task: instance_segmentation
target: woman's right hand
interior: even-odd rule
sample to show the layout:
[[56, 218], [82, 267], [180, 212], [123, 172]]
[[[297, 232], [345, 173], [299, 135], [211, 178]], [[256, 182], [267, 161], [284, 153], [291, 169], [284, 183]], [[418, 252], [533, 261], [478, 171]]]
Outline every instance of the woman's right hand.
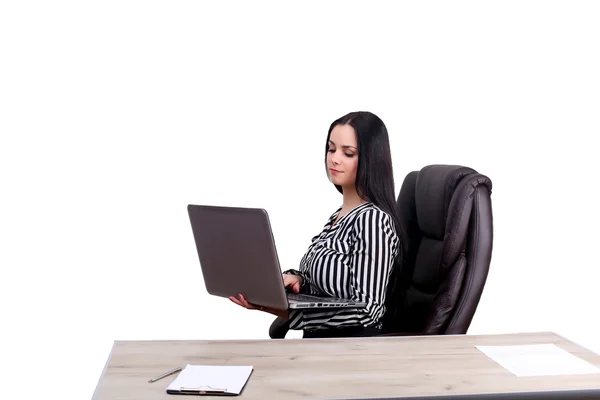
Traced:
[[302, 277], [298, 275], [284, 274], [283, 275], [284, 285], [285, 287], [289, 287], [293, 293], [299, 293], [302, 285]]

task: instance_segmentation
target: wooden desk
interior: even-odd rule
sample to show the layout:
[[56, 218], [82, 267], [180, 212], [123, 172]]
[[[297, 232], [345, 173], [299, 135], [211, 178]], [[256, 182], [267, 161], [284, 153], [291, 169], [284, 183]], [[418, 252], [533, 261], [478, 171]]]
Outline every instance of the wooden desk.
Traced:
[[[446, 400], [471, 398], [500, 399], [600, 399], [600, 374], [538, 377], [517, 377], [475, 348], [476, 345], [502, 345], [552, 343], [600, 368], [599, 356], [553, 333], [474, 336], [469, 335], [426, 337], [390, 337], [339, 339], [303, 339], [232, 341], [119, 341], [115, 343], [94, 394], [93, 400], [164, 399], [174, 400], [174, 396], [165, 393], [166, 386], [176, 378], [176, 374], [153, 383], [147, 383], [149, 379], [175, 367], [190, 364], [228, 365], [254, 365], [254, 371], [240, 396], [240, 400], [293, 399], [417, 399], [421, 398]], [[213, 396], [194, 396], [200, 398]]]

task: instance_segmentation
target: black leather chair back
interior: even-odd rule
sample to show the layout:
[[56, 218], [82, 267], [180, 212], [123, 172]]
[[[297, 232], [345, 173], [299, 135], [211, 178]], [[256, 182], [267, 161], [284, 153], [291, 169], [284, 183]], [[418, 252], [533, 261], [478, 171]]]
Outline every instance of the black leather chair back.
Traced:
[[466, 333], [476, 310], [487, 278], [491, 259], [493, 238], [493, 225], [491, 199], [492, 184], [489, 178], [468, 167], [452, 165], [429, 165], [420, 170], [409, 173], [403, 182], [397, 202], [407, 236], [405, 254], [402, 265], [394, 271], [386, 300], [387, 310], [384, 323], [384, 333], [413, 334], [462, 334]]

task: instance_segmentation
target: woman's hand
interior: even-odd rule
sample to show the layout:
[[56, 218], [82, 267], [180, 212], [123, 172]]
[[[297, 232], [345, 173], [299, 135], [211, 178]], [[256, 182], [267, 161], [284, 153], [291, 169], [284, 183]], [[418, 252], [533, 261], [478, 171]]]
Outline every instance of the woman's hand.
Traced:
[[240, 293], [237, 297], [232, 296], [228, 298], [231, 300], [231, 301], [245, 308], [253, 310], [258, 310], [266, 312], [285, 319], [289, 318], [288, 310], [284, 310], [276, 309], [268, 307], [261, 306], [257, 306], [248, 302], [245, 297]]
[[[289, 314], [288, 310], [281, 310], [268, 307], [261, 306], [257, 306], [248, 302], [245, 297], [241, 293], [237, 296], [233, 296], [229, 297], [231, 301], [245, 308], [253, 310], [258, 310], [262, 311], [287, 319], [289, 318]], [[297, 275], [283, 274], [284, 287], [289, 287], [293, 293], [299, 293], [302, 285], [302, 277]]]
[[286, 287], [290, 287], [293, 293], [299, 293], [302, 285], [302, 277], [298, 275], [284, 274], [283, 273], [284, 286]]

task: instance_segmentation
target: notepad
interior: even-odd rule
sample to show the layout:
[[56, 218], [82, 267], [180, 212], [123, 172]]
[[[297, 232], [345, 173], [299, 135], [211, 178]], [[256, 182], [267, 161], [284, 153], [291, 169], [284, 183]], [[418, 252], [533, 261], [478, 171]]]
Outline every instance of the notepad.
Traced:
[[177, 378], [168, 386], [166, 390], [168, 394], [223, 395], [239, 395], [247, 382], [253, 370], [253, 366], [223, 366], [201, 365], [192, 365], [188, 364], [179, 374]]
[[520, 377], [531, 376], [545, 376], [591, 374], [596, 374], [600, 373], [600, 369], [576, 356], [553, 344], [533, 344], [531, 345], [480, 346], [476, 346], [480, 351], [509, 371], [515, 375]]

